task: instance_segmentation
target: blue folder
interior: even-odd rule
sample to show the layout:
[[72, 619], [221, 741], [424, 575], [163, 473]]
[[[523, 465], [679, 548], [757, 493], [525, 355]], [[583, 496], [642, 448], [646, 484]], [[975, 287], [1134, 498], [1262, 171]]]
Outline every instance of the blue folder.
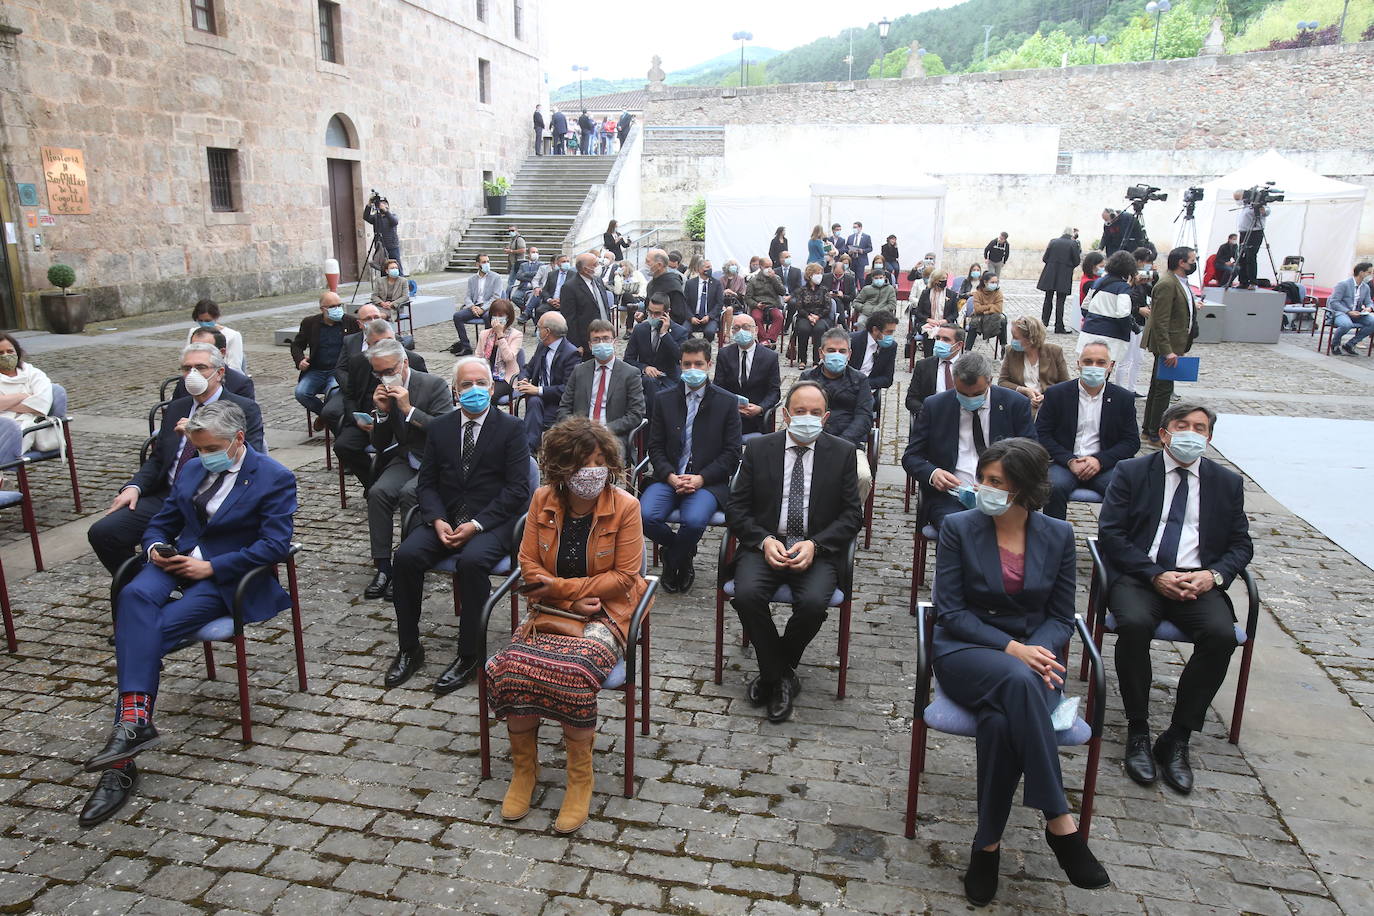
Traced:
[[1158, 363], [1156, 377], [1161, 380], [1166, 380], [1178, 382], [1197, 382], [1199, 375], [1199, 357], [1181, 356], [1176, 359], [1176, 366], [1170, 367], [1164, 363], [1163, 357], [1158, 357]]

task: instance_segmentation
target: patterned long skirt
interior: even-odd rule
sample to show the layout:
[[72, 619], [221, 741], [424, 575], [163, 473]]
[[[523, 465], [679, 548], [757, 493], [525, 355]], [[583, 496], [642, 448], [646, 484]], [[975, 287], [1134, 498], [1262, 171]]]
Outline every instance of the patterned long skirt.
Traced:
[[487, 661], [485, 668], [493, 711], [500, 720], [510, 716], [538, 716], [576, 728], [594, 727], [597, 720], [597, 696], [601, 686], [618, 660], [615, 653], [602, 642], [591, 639], [538, 632], [530, 639], [518, 639]]

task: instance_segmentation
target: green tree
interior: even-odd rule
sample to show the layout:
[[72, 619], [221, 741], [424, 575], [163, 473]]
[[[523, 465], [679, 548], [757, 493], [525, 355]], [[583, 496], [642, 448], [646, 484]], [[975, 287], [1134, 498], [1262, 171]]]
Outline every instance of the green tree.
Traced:
[[[746, 86], [761, 86], [769, 83], [767, 66], [766, 62], [746, 62], [745, 72]], [[740, 87], [740, 69], [736, 66], [726, 71], [715, 84], [724, 87]]]
[[[901, 76], [910, 55], [909, 45], [889, 51], [884, 58], [881, 72], [883, 78], [896, 78]], [[949, 72], [938, 54], [928, 53], [923, 58], [924, 69], [927, 76], [945, 75]], [[868, 70], [868, 78], [873, 79], [880, 78], [879, 61], [873, 61]]]
[[706, 203], [704, 197], [699, 197], [696, 201], [686, 212], [684, 216], [684, 228], [690, 240], [701, 241], [705, 239], [706, 227], [705, 215], [706, 209]]

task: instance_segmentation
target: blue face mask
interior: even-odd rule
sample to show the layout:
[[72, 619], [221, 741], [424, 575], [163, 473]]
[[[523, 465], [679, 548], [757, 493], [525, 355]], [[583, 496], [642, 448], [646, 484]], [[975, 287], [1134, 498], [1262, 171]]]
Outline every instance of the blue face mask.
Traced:
[[1104, 276], [1106, 272], [1104, 267], [1098, 266], [1100, 267], [1095, 268], [1094, 274], [1098, 277]]
[[214, 474], [221, 473], [230, 469], [234, 463], [227, 449], [222, 451], [201, 455], [201, 462], [207, 472]]
[[812, 415], [799, 415], [789, 419], [787, 427], [790, 436], [799, 443], [808, 444], [815, 441], [822, 432], [823, 425], [820, 417]]
[[984, 485], [976, 490], [975, 496], [977, 509], [986, 515], [995, 517], [1004, 514], [1011, 506], [1010, 494], [1006, 491]]
[[824, 368], [832, 374], [837, 374], [842, 373], [848, 364], [848, 355], [841, 353], [832, 352], [824, 355], [823, 362]]
[[982, 274], [981, 270], [971, 270], [969, 276], [970, 278], [976, 280], [980, 278]]
[[478, 265], [478, 269], [481, 274], [486, 274], [490, 268], [488, 263], [482, 263]]
[[490, 404], [491, 398], [490, 389], [474, 385], [465, 390], [459, 395], [458, 402], [464, 409], [474, 414], [479, 414], [486, 410]]
[[1105, 367], [1093, 366], [1083, 366], [1080, 371], [1082, 381], [1090, 388], [1096, 388], [1100, 387], [1105, 383], [1107, 376], [1107, 370]]
[[566, 262], [558, 265], [558, 270], [562, 272], [569, 272], [571, 269], [571, 264]]
[[196, 322], [199, 327], [212, 330], [217, 328], [217, 322], [213, 320], [201, 321]]
[[688, 387], [692, 389], [698, 388], [705, 384], [708, 377], [706, 371], [696, 368], [682, 369], [681, 377]]
[[886, 282], [886, 278], [881, 276], [877, 276], [872, 281], [872, 285], [876, 287], [881, 287], [885, 286]]
[[884, 348], [890, 348], [895, 347], [896, 341], [895, 336], [891, 334], [887, 334], [880, 339], [879, 345]]
[[392, 278], [396, 278], [399, 277], [399, 268], [387, 268], [387, 275]]
[[965, 509], [973, 509], [977, 507], [976, 490], [972, 487], [965, 485], [961, 485], [949, 493], [954, 496]]
[[1019, 352], [1024, 352], [1025, 348], [1024, 342], [1018, 339], [1013, 338], [1009, 343], [1009, 349]]
[[335, 306], [328, 309], [326, 313], [331, 320], [336, 322], [341, 321], [344, 315], [344, 310], [342, 306]]
[[1167, 447], [1172, 457], [1181, 464], [1190, 464], [1199, 458], [1204, 452], [1207, 446], [1207, 439], [1199, 434], [1189, 431], [1171, 432]]
[[938, 340], [934, 343], [933, 352], [936, 357], [942, 360], [948, 358], [953, 351], [953, 347], [949, 342]]
[[755, 338], [753, 332], [746, 329], [742, 329], [734, 332], [732, 339], [738, 346], [746, 348], [752, 345]]
[[609, 361], [614, 355], [614, 344], [609, 342], [593, 343], [590, 348], [594, 358], [603, 363]]
[[975, 411], [981, 409], [985, 402], [987, 397], [986, 393], [975, 396], [969, 396], [956, 391], [956, 396], [959, 403], [962, 408], [969, 411]]

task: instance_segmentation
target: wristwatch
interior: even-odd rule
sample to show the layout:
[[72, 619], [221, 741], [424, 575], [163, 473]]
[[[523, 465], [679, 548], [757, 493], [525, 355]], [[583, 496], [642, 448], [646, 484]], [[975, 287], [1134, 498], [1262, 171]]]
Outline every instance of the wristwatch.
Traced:
[[1221, 574], [1214, 570], [1208, 570], [1212, 575], [1214, 583], [1217, 588], [1222, 588], [1224, 585], [1224, 581]]

